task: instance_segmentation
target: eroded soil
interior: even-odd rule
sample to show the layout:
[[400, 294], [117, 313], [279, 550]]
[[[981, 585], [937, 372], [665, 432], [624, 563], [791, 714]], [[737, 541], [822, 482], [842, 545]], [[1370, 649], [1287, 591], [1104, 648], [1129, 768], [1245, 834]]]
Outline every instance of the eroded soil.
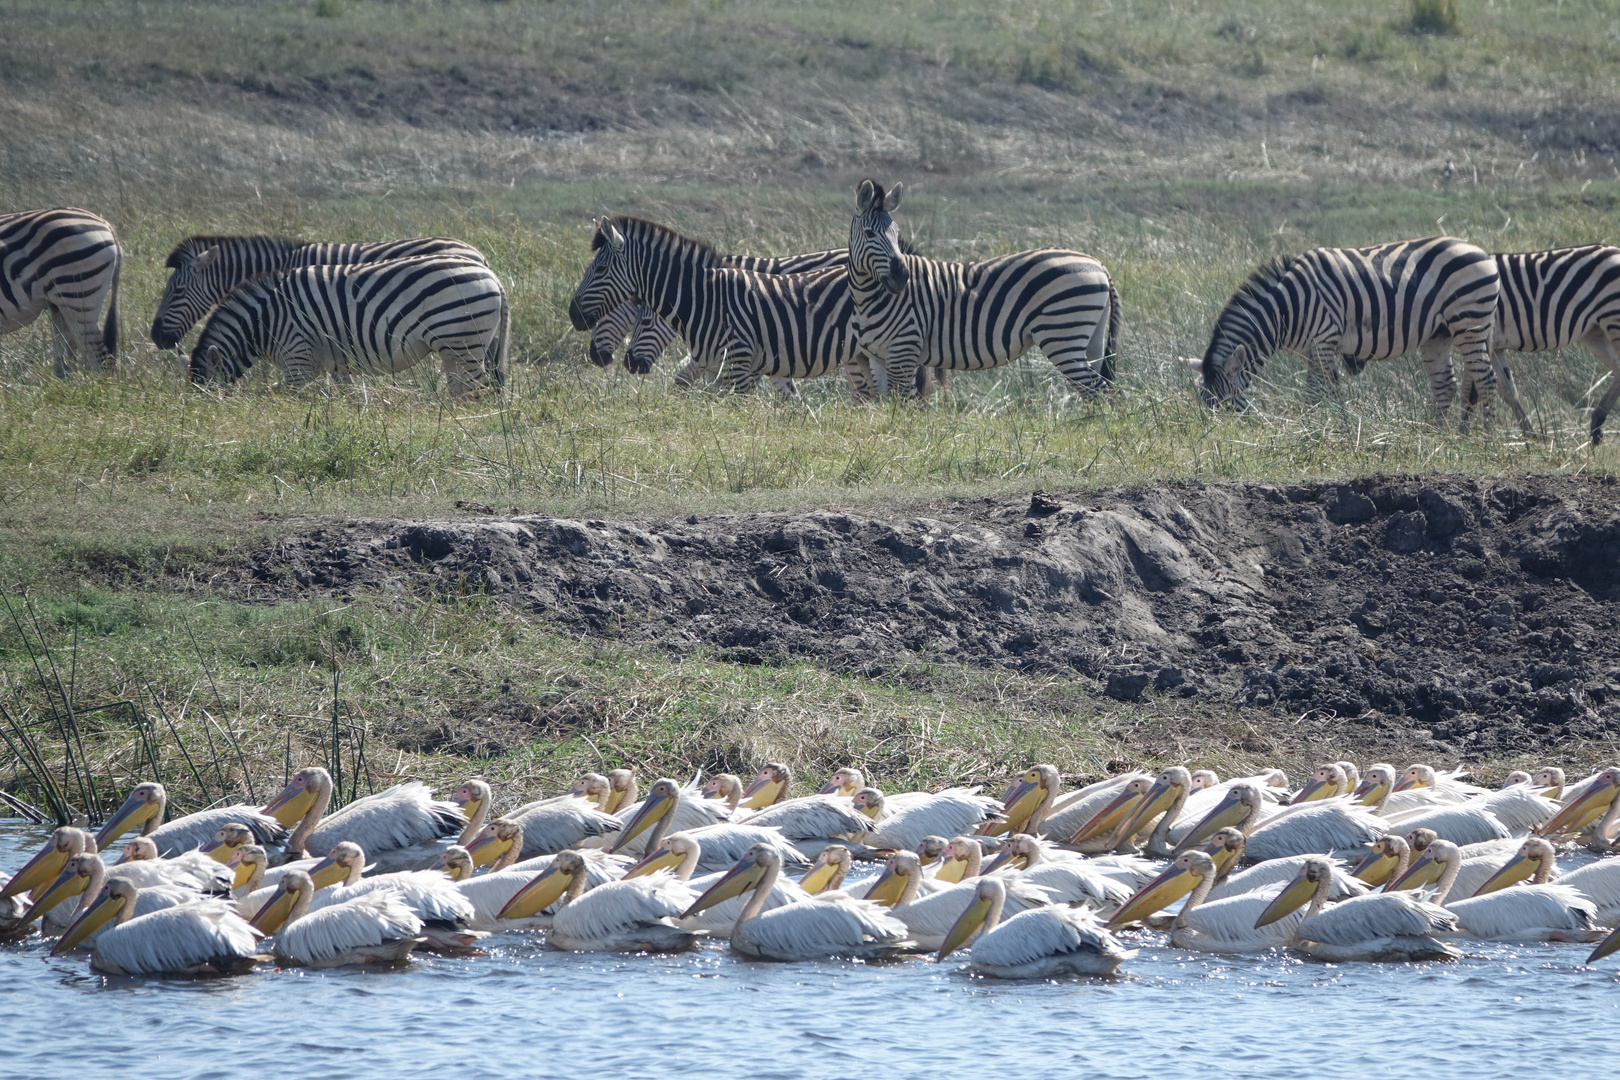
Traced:
[[873, 675], [922, 658], [1087, 678], [1113, 698], [1201, 699], [1292, 721], [1305, 717], [1422, 736], [1469, 757], [1531, 751], [1554, 742], [1613, 739], [1620, 731], [1620, 487], [1609, 478], [1372, 478], [1337, 484], [1177, 484], [1017, 501], [986, 499], [935, 505], [887, 519], [838, 512], [696, 516], [674, 521], [603, 521], [481, 514], [462, 520], [304, 521], [226, 571], [227, 589], [254, 597], [411, 590], [486, 591], [566, 630], [683, 652], [706, 647], [736, 661], [768, 663], [799, 659]]

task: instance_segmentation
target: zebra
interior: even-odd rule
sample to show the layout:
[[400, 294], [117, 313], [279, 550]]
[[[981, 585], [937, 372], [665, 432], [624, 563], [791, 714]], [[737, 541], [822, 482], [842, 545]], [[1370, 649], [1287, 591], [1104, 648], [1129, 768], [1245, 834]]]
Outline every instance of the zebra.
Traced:
[[[0, 215], [0, 335], [23, 328], [48, 309], [52, 324], [56, 376], [66, 378], [70, 353], [78, 352], [94, 372], [116, 363], [119, 328], [119, 281], [123, 254], [112, 225], [98, 216], [77, 208], [57, 208]], [[105, 305], [105, 323], [97, 324]]]
[[1433, 237], [1356, 249], [1320, 248], [1270, 261], [1257, 269], [1229, 300], [1217, 319], [1204, 357], [1186, 361], [1202, 377], [1201, 398], [1208, 407], [1227, 402], [1241, 410], [1248, 407], [1246, 392], [1253, 373], [1279, 348], [1301, 356], [1307, 362], [1309, 386], [1316, 397], [1326, 393], [1341, 401], [1336, 363], [1342, 355], [1352, 373], [1373, 360], [1391, 359], [1419, 350], [1430, 382], [1436, 420], [1444, 417], [1457, 392], [1449, 357], [1452, 346], [1461, 352], [1474, 390], [1466, 406], [1468, 415], [1481, 400], [1477, 390], [1491, 385], [1490, 335], [1499, 292], [1496, 264], [1484, 250], [1454, 237]]
[[368, 243], [313, 243], [261, 235], [235, 236], [194, 235], [179, 242], [170, 253], [165, 264], [171, 272], [152, 325], [151, 340], [161, 349], [175, 349], [188, 330], [241, 283], [259, 275], [312, 265], [350, 265], [394, 260], [427, 255], [456, 256], [479, 265], [489, 265], [482, 251], [461, 241], [443, 237], [427, 237]]
[[841, 266], [803, 274], [769, 274], [717, 265], [719, 257], [708, 245], [651, 222], [631, 217], [611, 217], [597, 221], [592, 241], [593, 256], [569, 305], [570, 320], [577, 330], [591, 330], [613, 309], [633, 298], [642, 297], [656, 314], [679, 329], [700, 369], [724, 366], [723, 380], [738, 394], [751, 390], [761, 376], [797, 379], [816, 377], [854, 359], [853, 314], [847, 273]]
[[253, 279], [236, 288], [208, 319], [189, 360], [193, 383], [236, 380], [261, 356], [280, 360], [289, 386], [295, 390], [326, 370], [345, 380], [352, 372], [401, 371], [437, 351], [451, 392], [461, 396], [487, 377], [499, 388], [505, 386], [509, 304], [499, 279], [488, 267], [452, 255], [433, 255], [353, 265], [307, 265]]
[[1603, 423], [1620, 395], [1620, 300], [1620, 247], [1592, 245], [1528, 253], [1495, 254], [1494, 259], [1501, 284], [1490, 348], [1504, 398], [1511, 404], [1524, 431], [1530, 431], [1528, 418], [1518, 400], [1511, 375], [1500, 358], [1502, 351], [1543, 352], [1581, 342], [1610, 366], [1614, 380], [1591, 414], [1589, 430], [1593, 445], [1601, 444]]
[[970, 264], [944, 262], [902, 252], [892, 214], [901, 202], [902, 184], [887, 191], [870, 178], [859, 185], [850, 232], [849, 263], [860, 347], [875, 364], [885, 367], [891, 382], [914, 394], [913, 372], [921, 362], [946, 370], [980, 370], [1010, 363], [1035, 345], [1085, 396], [1095, 396], [1113, 381], [1121, 323], [1121, 305], [1111, 276], [1098, 260], [1080, 252], [1052, 249], [1032, 250]]

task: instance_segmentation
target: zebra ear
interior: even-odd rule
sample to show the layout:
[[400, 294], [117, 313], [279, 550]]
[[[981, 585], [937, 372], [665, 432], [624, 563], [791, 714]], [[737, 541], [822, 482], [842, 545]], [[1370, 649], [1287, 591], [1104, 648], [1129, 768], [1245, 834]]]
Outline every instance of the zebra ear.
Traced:
[[219, 256], [219, 248], [215, 246], [204, 250], [191, 262], [193, 271], [205, 269], [216, 261]]
[[884, 211], [891, 213], [899, 207], [901, 200], [903, 184], [897, 181], [889, 191], [884, 203]]
[[621, 232], [609, 221], [607, 234], [609, 243], [616, 254], [622, 254], [624, 250], [626, 242]]
[[876, 196], [875, 183], [870, 179], [863, 179], [857, 189], [857, 211], [864, 214], [871, 208]]

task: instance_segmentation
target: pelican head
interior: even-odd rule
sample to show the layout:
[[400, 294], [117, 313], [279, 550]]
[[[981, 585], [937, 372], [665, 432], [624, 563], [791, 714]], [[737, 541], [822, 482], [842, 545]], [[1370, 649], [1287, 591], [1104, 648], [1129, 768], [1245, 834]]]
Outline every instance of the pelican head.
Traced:
[[1018, 870], [1027, 869], [1040, 861], [1041, 852], [1038, 840], [1029, 834], [1021, 833], [1009, 838], [1003, 845], [997, 856], [982, 872], [986, 874], [993, 873], [1004, 866]]
[[943, 864], [935, 875], [935, 880], [946, 883], [956, 883], [979, 874], [982, 861], [983, 843], [974, 836], [958, 836], [949, 843], [943, 853]]
[[1393, 790], [1398, 792], [1420, 787], [1434, 788], [1437, 783], [1437, 773], [1431, 766], [1420, 764], [1413, 764], [1403, 771]]
[[127, 863], [146, 861], [155, 861], [160, 857], [156, 843], [146, 836], [139, 836], [127, 843], [115, 866]]
[[522, 850], [523, 838], [523, 827], [519, 822], [506, 818], [498, 818], [486, 825], [466, 848], [475, 868], [496, 862], [509, 853]]
[[1190, 850], [1209, 838], [1220, 829], [1230, 826], [1246, 832], [1259, 812], [1264, 796], [1258, 787], [1249, 783], [1238, 783], [1229, 788], [1220, 803], [1209, 811], [1182, 839], [1176, 849], [1176, 854]]
[[1396, 781], [1396, 771], [1393, 765], [1386, 763], [1377, 763], [1369, 768], [1351, 795], [1362, 805], [1373, 806], [1378, 805], [1393, 788]]
[[318, 887], [307, 872], [294, 868], [286, 871], [273, 895], [249, 921], [252, 926], [266, 934], [276, 933], [290, 921], [301, 896], [307, 901]]
[[773, 869], [779, 872], [781, 863], [780, 854], [768, 842], [751, 846], [742, 858], [691, 905], [680, 917], [685, 918], [706, 910], [726, 900], [743, 894], [757, 887]]
[[0, 889], [0, 899], [5, 899], [33, 890], [54, 880], [70, 858], [96, 848], [88, 833], [72, 825], [56, 828], [51, 838], [31, 860]]
[[106, 849], [110, 841], [132, 828], [140, 826], [143, 832], [149, 832], [162, 824], [167, 799], [166, 790], [162, 784], [154, 782], [144, 782], [134, 788], [116, 813], [109, 819], [96, 836], [97, 849]]
[[436, 860], [431, 869], [443, 871], [451, 881], [463, 881], [473, 877], [474, 865], [468, 849], [460, 845], [450, 845]]
[[475, 777], [468, 780], [459, 787], [451, 801], [459, 807], [465, 819], [470, 822], [483, 807], [487, 806], [492, 796], [491, 786], [484, 779]]
[[786, 764], [777, 762], [767, 764], [761, 769], [754, 782], [744, 791], [741, 806], [748, 809], [762, 809], [786, 798], [791, 784], [791, 772]]
[[604, 806], [610, 793], [610, 788], [607, 777], [603, 774], [594, 772], [587, 772], [569, 788], [569, 794], [588, 799], [600, 809]]
[[851, 856], [848, 848], [841, 844], [831, 844], [824, 848], [810, 868], [799, 881], [800, 888], [807, 893], [814, 894], [839, 889], [851, 866]]
[[1287, 775], [1282, 769], [1272, 768], [1265, 771], [1266, 786], [1285, 790], [1290, 789], [1292, 785]]
[[234, 871], [233, 890], [253, 890], [262, 881], [264, 869], [268, 862], [267, 853], [264, 847], [255, 843], [241, 845], [232, 854], [230, 860], [226, 865]]
[[1342, 796], [1348, 796], [1359, 785], [1360, 775], [1359, 770], [1355, 763], [1347, 760], [1342, 760], [1335, 763], [1342, 772], [1345, 778], [1336, 794]]
[[567, 894], [577, 878], [583, 879], [587, 873], [587, 865], [583, 856], [578, 851], [566, 850], [554, 856], [550, 865], [513, 895], [498, 914], [499, 919], [533, 918]]
[[1218, 786], [1220, 782], [1219, 776], [1215, 771], [1207, 769], [1199, 769], [1191, 772], [1191, 779], [1190, 792], [1195, 792]]
[[1040, 807], [1056, 796], [1062, 786], [1057, 768], [1049, 764], [1037, 764], [1026, 771], [1009, 789], [1003, 798], [1004, 820], [988, 823], [986, 831], [992, 835], [1020, 832], [1032, 819]]
[[[358, 880], [365, 861], [364, 849], [350, 841], [343, 841], [334, 846], [327, 856], [310, 869], [307, 874], [299, 873], [311, 882], [310, 889], [316, 890], [345, 882], [352, 883]], [[294, 875], [290, 872], [282, 877], [280, 885], [250, 922], [257, 928], [267, 934], [275, 933], [287, 922], [296, 901], [298, 889], [289, 884]]]
[[920, 879], [920, 861], [914, 851], [893, 852], [888, 858], [884, 872], [866, 892], [864, 899], [889, 907], [897, 906], [901, 903], [909, 885]]
[[1395, 834], [1388, 834], [1373, 843], [1368, 854], [1364, 856], [1351, 872], [1352, 876], [1374, 887], [1386, 883], [1399, 865], [1403, 857], [1410, 858], [1410, 848], [1405, 839]]
[[1340, 794], [1348, 780], [1345, 771], [1338, 763], [1328, 763], [1318, 767], [1313, 774], [1313, 779], [1298, 792], [1290, 804], [1297, 804], [1331, 798]]
[[1161, 814], [1168, 812], [1179, 800], [1184, 800], [1191, 785], [1191, 773], [1183, 766], [1172, 766], [1159, 774], [1118, 832], [1119, 839], [1126, 840], [1140, 831]]
[[301, 821], [324, 791], [329, 799], [332, 789], [332, 779], [327, 770], [319, 767], [308, 767], [295, 773], [285, 788], [264, 809], [264, 813], [276, 819], [282, 826], [291, 828]]
[[1231, 867], [1240, 862], [1246, 853], [1246, 837], [1240, 829], [1228, 826], [1218, 830], [1209, 837], [1200, 850], [1211, 856], [1219, 878], [1229, 873]]
[[924, 864], [930, 864], [942, 858], [950, 842], [944, 837], [936, 835], [930, 835], [924, 837], [915, 850]]
[[1143, 801], [1154, 782], [1140, 777], [1130, 781], [1120, 793], [1100, 811], [1078, 828], [1068, 842], [1078, 844], [1108, 835], [1124, 821]]
[[1532, 775], [1522, 770], [1514, 770], [1507, 774], [1500, 785], [1502, 790], [1513, 787], [1532, 783]]
[[885, 806], [885, 797], [881, 791], [872, 787], [863, 787], [853, 796], [852, 801], [854, 808], [865, 814], [870, 818], [877, 819], [882, 813]]
[[69, 857], [57, 878], [40, 892], [34, 902], [23, 916], [23, 924], [31, 922], [63, 902], [86, 892], [91, 881], [102, 875], [104, 871], [100, 856], [94, 853], [85, 853]]
[[1281, 920], [1313, 899], [1323, 882], [1332, 883], [1333, 868], [1330, 860], [1320, 856], [1311, 856], [1288, 885], [1267, 906], [1254, 924], [1256, 929]]
[[725, 801], [731, 809], [736, 809], [743, 796], [744, 786], [740, 778], [733, 773], [723, 772], [714, 775], [705, 783], [701, 791], [702, 797], [706, 799], [715, 799]]
[[853, 767], [844, 767], [834, 772], [830, 781], [819, 790], [819, 794], [841, 794], [852, 797], [865, 786], [864, 776], [860, 770]]
[[1516, 884], [1532, 877], [1536, 883], [1543, 883], [1549, 880], [1556, 866], [1556, 851], [1552, 843], [1544, 838], [1532, 836], [1523, 843], [1514, 857], [1478, 888], [1472, 895], [1482, 896]]
[[628, 824], [621, 829], [609, 852], [615, 852], [670, 814], [677, 805], [680, 797], [680, 787], [674, 779], [661, 778], [652, 785], [648, 795]]
[[610, 793], [602, 809], [607, 813], [615, 813], [624, 806], [635, 801], [638, 795], [638, 786], [633, 770], [626, 768], [619, 768], [610, 771], [607, 776]]
[[937, 960], [942, 961], [963, 945], [988, 923], [994, 925], [1005, 902], [1005, 883], [998, 877], [981, 877], [975, 889], [973, 900], [951, 928], [937, 954]]
[[627, 879], [650, 874], [660, 870], [675, 870], [678, 877], [689, 878], [701, 855], [701, 845], [697, 840], [685, 833], [676, 833], [666, 837], [657, 849], [649, 853], [640, 861], [627, 870], [623, 876]]
[[1425, 845], [1420, 854], [1405, 873], [1385, 886], [1384, 891], [1389, 892], [1418, 889], [1434, 883], [1440, 879], [1448, 866], [1460, 856], [1456, 845], [1440, 839], [1434, 839]]
[[128, 916], [125, 912], [133, 913], [137, 890], [133, 883], [123, 878], [114, 877], [107, 882], [94, 904], [80, 915], [51, 950], [51, 955], [59, 955], [75, 948], [116, 916], [122, 923]]
[[1409, 831], [1404, 838], [1413, 856], [1418, 856], [1428, 849], [1439, 838], [1435, 830], [1425, 827]]
[[211, 840], [202, 846], [200, 850], [222, 864], [234, 865], [234, 856], [243, 846], [254, 842], [252, 831], [247, 825], [236, 822], [230, 822], [218, 829]]
[[1609, 768], [1600, 772], [1581, 794], [1536, 830], [1538, 835], [1548, 837], [1579, 833], [1594, 821], [1603, 816], [1620, 791], [1620, 768]]
[[1543, 793], [1554, 799], [1561, 799], [1566, 782], [1566, 775], [1563, 769], [1553, 766], [1546, 766], [1536, 770], [1533, 776], [1533, 781], [1536, 785], [1548, 789]]
[[1143, 918], [1189, 895], [1203, 878], [1214, 876], [1217, 872], [1215, 860], [1204, 850], [1186, 852], [1176, 857], [1168, 868], [1129, 898], [1108, 920], [1107, 926], [1113, 929]]

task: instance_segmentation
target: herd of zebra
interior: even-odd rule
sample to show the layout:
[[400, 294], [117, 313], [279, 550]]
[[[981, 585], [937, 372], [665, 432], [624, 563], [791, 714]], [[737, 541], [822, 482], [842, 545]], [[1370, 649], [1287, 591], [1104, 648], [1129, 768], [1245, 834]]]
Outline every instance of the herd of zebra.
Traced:
[[[848, 247], [777, 259], [729, 255], [659, 224], [623, 215], [596, 221], [589, 264], [567, 310], [575, 329], [591, 331], [590, 358], [605, 367], [623, 346], [628, 370], [645, 374], [678, 336], [691, 353], [675, 382], [684, 388], [706, 374], [739, 393], [765, 379], [790, 396], [796, 382], [842, 369], [856, 398], [925, 393], [929, 374], [999, 367], [1037, 347], [1084, 397], [1096, 397], [1113, 383], [1122, 325], [1120, 297], [1107, 267], [1083, 252], [1040, 248], [964, 265], [923, 257], [902, 242], [894, 217], [903, 190], [867, 180], [858, 185]], [[1264, 264], [1238, 289], [1219, 314], [1204, 356], [1186, 361], [1200, 376], [1204, 403], [1246, 408], [1249, 381], [1279, 349], [1304, 358], [1313, 395], [1340, 397], [1339, 366], [1354, 375], [1370, 362], [1420, 353], [1430, 383], [1436, 420], [1444, 417], [1458, 392], [1450, 352], [1462, 356], [1467, 417], [1498, 391], [1527, 431], [1531, 428], [1503, 353], [1547, 351], [1582, 342], [1615, 373], [1589, 420], [1594, 444], [1620, 392], [1620, 248], [1596, 245], [1495, 256], [1457, 237], [1435, 237], [1355, 249], [1319, 248]], [[170, 273], [150, 337], [159, 348], [176, 348], [193, 325], [207, 317], [188, 361], [193, 382], [234, 381], [257, 360], [278, 361], [291, 388], [317, 377], [403, 370], [436, 353], [453, 394], [506, 385], [510, 315], [507, 293], [482, 252], [461, 241], [438, 237], [360, 244], [305, 243], [260, 236], [193, 236], [176, 245], [166, 262]], [[57, 209], [0, 215], [0, 334], [50, 312], [58, 376], [75, 351], [97, 372], [117, 357], [120, 248], [111, 224], [83, 210]]]

